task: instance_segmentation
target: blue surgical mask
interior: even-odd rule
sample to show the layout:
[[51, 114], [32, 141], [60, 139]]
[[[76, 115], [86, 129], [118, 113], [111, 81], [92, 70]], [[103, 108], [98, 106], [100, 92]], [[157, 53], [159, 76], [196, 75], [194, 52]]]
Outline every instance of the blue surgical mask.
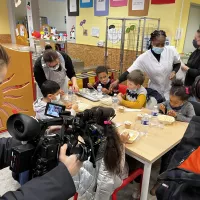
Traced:
[[152, 47], [152, 51], [157, 54], [161, 54], [163, 52], [164, 48], [165, 47]]

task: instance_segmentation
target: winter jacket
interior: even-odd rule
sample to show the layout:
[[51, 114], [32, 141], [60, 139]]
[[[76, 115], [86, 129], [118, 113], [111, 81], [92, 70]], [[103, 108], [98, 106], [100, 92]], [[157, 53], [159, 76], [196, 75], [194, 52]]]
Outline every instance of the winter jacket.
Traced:
[[42, 98], [40, 98], [36, 100], [33, 104], [33, 108], [36, 113], [36, 119], [45, 119], [52, 118], [45, 115], [45, 111], [47, 103], [42, 100]]
[[87, 161], [84, 162], [82, 167], [79, 172], [79, 174], [73, 177], [73, 178], [78, 195], [78, 200], [109, 200], [114, 190], [119, 187], [122, 183], [122, 179], [127, 178], [128, 174], [128, 167], [126, 163], [125, 165], [125, 152], [123, 149], [123, 158], [121, 162], [121, 164], [122, 174], [119, 176], [111, 174], [106, 168], [103, 159], [99, 160], [96, 164], [97, 164], [96, 168], [93, 168], [93, 164], [91, 162]]
[[199, 160], [200, 154], [200, 117], [194, 116], [190, 122], [190, 123], [183, 138], [177, 148], [177, 149], [172, 158], [167, 171], [160, 175], [159, 179], [161, 183], [159, 188], [157, 189], [156, 194], [158, 200], [200, 200], [200, 158]]

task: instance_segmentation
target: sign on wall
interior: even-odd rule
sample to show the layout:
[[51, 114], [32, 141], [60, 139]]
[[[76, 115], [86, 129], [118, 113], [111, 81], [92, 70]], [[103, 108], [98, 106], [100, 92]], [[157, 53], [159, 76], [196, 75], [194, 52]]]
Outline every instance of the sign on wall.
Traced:
[[152, 0], [151, 3], [152, 4], [170, 4], [175, 3], [175, 0]]

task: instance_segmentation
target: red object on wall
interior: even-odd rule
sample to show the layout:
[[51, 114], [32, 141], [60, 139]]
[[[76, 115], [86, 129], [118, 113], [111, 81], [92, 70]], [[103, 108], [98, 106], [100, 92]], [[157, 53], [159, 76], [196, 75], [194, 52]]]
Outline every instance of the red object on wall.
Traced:
[[175, 0], [151, 0], [151, 4], [170, 4], [175, 3]]

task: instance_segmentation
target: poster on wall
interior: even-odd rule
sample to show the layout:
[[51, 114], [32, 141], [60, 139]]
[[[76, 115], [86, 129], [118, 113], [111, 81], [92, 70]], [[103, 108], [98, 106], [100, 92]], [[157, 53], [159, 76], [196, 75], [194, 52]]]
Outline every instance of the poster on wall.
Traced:
[[67, 0], [68, 14], [68, 16], [79, 16], [79, 0]]
[[86, 8], [93, 7], [93, 0], [80, 0], [80, 8]]
[[118, 7], [127, 6], [127, 4], [128, 0], [110, 0], [110, 6], [113, 7]]
[[131, 16], [146, 16], [148, 15], [149, 7], [150, 0], [129, 0], [128, 7], [128, 15]]
[[[30, 47], [34, 48], [34, 41], [32, 37], [31, 37], [34, 30], [33, 31], [33, 26], [32, 11], [31, 2], [30, 0], [26, 0], [26, 5], [27, 15], [28, 27], [29, 37]], [[21, 35], [21, 31], [20, 29], [20, 33]]]
[[74, 16], [67, 16], [67, 41], [71, 42], [72, 43], [76, 43], [76, 17]]
[[107, 16], [109, 13], [109, 0], [94, 0], [94, 15], [97, 16]]
[[144, 10], [144, 6], [145, 0], [132, 0], [132, 10]]
[[175, 0], [152, 0], [151, 3], [152, 4], [170, 4], [175, 3]]

